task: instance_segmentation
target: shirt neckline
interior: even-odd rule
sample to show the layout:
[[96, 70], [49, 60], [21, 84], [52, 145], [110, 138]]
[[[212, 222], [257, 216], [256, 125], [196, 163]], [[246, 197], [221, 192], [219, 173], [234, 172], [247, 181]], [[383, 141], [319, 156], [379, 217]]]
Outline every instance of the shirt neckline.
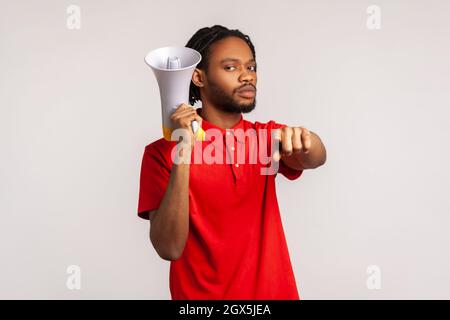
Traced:
[[[234, 134], [234, 130], [239, 129], [245, 130], [244, 129], [244, 121], [243, 116], [244, 115], [240, 114], [240, 119], [233, 127], [226, 129], [221, 128], [208, 121], [203, 118], [202, 119], [202, 123], [201, 128], [205, 131], [209, 129], [216, 129], [220, 130], [221, 134], [224, 135], [228, 132], [232, 132], [231, 133], [239, 142], [243, 142], [239, 137]], [[201, 109], [200, 107], [196, 109], [197, 115], [201, 116], [202, 107]]]

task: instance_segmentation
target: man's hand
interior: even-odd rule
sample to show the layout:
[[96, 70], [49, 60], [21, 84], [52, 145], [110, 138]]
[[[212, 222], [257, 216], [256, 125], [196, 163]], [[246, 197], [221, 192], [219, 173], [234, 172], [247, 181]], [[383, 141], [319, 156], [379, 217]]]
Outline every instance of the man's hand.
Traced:
[[308, 153], [311, 146], [311, 134], [309, 130], [303, 127], [289, 127], [287, 126], [277, 131], [275, 138], [281, 142], [280, 148], [281, 152], [281, 157], [286, 157], [291, 155], [294, 153], [299, 153], [301, 152]]
[[193, 106], [183, 103], [178, 106], [178, 108], [172, 113], [170, 118], [173, 124], [173, 130], [180, 129], [186, 129], [188, 134], [184, 136], [189, 140], [184, 141], [191, 146], [191, 151], [194, 146], [195, 142], [195, 136], [191, 124], [193, 120], [197, 120], [200, 129], [201, 128], [202, 118], [197, 114], [196, 110]]
[[326, 149], [318, 136], [304, 127], [291, 127], [287, 126], [280, 129], [275, 129], [275, 135], [274, 139], [280, 141], [280, 152], [275, 152], [273, 157], [275, 161], [279, 161], [280, 159], [288, 166], [295, 169], [302, 169], [315, 168], [324, 164], [326, 160]]

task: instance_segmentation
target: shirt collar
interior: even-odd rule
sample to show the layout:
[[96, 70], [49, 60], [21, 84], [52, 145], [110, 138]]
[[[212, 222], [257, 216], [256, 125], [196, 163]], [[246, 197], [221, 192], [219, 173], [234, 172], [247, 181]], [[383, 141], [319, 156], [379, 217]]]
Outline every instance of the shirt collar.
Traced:
[[[244, 121], [243, 116], [241, 113], [239, 121], [231, 128], [227, 129], [220, 128], [212, 123], [207, 121], [203, 118], [202, 119], [202, 128], [205, 132], [209, 129], [215, 129], [220, 130], [220, 131], [223, 137], [228, 132], [230, 132], [235, 138], [238, 142], [245, 143], [245, 134], [242, 138], [242, 135], [236, 135], [234, 134], [234, 130], [238, 129], [242, 129], [245, 133], [244, 126]], [[197, 108], [196, 110], [198, 115], [202, 116], [201, 115], [202, 108]]]

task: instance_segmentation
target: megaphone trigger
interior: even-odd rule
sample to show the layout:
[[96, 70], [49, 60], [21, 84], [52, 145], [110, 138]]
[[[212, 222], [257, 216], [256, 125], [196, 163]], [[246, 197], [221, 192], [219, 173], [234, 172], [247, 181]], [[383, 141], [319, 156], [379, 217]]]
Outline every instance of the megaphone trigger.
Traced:
[[199, 128], [198, 122], [195, 120], [194, 119], [191, 123], [192, 129], [194, 134], [196, 134], [197, 130], [198, 132], [198, 126]]

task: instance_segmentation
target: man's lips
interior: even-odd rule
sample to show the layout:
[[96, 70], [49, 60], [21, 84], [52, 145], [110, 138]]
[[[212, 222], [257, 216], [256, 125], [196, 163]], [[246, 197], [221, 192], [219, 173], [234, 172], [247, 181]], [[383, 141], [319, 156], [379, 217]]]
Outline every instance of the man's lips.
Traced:
[[256, 89], [252, 86], [246, 86], [242, 88], [236, 92], [241, 96], [243, 97], [250, 98], [254, 97], [256, 93]]

